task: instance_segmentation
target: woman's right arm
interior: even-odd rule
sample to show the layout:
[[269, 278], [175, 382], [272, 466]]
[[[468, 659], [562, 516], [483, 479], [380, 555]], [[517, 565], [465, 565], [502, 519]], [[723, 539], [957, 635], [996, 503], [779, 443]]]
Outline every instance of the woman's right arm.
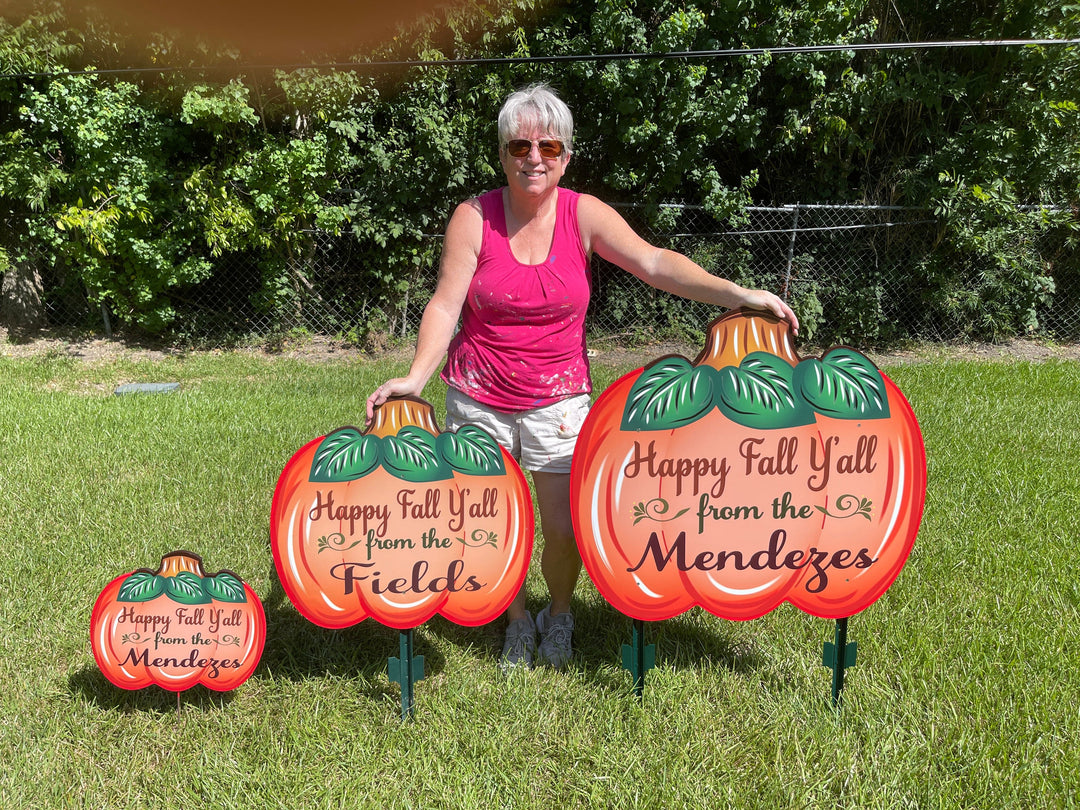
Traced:
[[446, 229], [436, 290], [426, 306], [422, 317], [413, 359], [407, 376], [389, 380], [376, 389], [367, 400], [367, 422], [371, 423], [374, 409], [393, 396], [419, 396], [442, 361], [455, 331], [477, 263], [482, 236], [482, 212], [478, 200], [473, 199], [460, 204], [455, 210]]

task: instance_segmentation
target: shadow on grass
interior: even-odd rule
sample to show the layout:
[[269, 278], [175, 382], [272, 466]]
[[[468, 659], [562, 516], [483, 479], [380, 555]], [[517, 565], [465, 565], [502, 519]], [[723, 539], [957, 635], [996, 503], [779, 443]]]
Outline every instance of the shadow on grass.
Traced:
[[[387, 659], [399, 656], [400, 632], [370, 619], [340, 630], [322, 628], [302, 616], [289, 600], [273, 565], [269, 571], [270, 591], [262, 601], [268, 627], [264, 649], [253, 679], [268, 675], [298, 681], [324, 676], [355, 679], [369, 685], [361, 691], [375, 701], [396, 700], [399, 687], [387, 677]], [[763, 665], [741, 623], [727, 622], [696, 608], [675, 618], [644, 624], [644, 643], [656, 645], [656, 666], [676, 669], [712, 666], [750, 675], [758, 674]], [[632, 690], [631, 673], [621, 668], [623, 645], [631, 644], [633, 623], [593, 593], [575, 600], [574, 656], [570, 666], [599, 689], [613, 694]], [[73, 693], [80, 693], [97, 706], [129, 712], [176, 712], [188, 707], [201, 710], [223, 708], [232, 700], [232, 692], [217, 692], [200, 685], [179, 694], [158, 687], [129, 691], [115, 686], [93, 665], [73, 674], [68, 682]], [[439, 647], [446, 643], [488, 665], [496, 665], [501, 654], [505, 620], [501, 617], [485, 625], [466, 628], [437, 615], [413, 632], [414, 654], [424, 656], [424, 678], [444, 672], [447, 662]], [[530, 598], [529, 609], [535, 615], [545, 605]]]
[[[290, 602], [278, 578], [275, 567], [270, 566], [270, 591], [263, 601], [267, 629], [264, 648], [257, 667], [250, 677], [254, 680], [268, 676], [298, 681], [324, 676], [353, 679], [369, 685], [359, 690], [373, 700], [398, 699], [399, 686], [388, 679], [387, 666], [389, 657], [399, 657], [400, 632], [367, 619], [352, 627], [339, 630], [323, 628], [304, 618]], [[185, 709], [210, 710], [226, 707], [233, 698], [233, 691], [221, 692], [199, 685], [181, 692], [173, 692], [154, 685], [139, 690], [126, 690], [111, 683], [97, 666], [87, 666], [70, 676], [68, 681], [71, 694], [81, 694], [96, 707], [127, 712], [174, 713]], [[425, 656], [425, 677], [441, 672], [445, 666], [444, 656], [430, 644], [422, 631], [414, 631], [414, 655]], [[423, 626], [439, 628], [460, 643], [466, 644], [470, 628], [459, 628], [446, 621], [435, 621]]]
[[[645, 642], [656, 645], [656, 665], [660, 667], [683, 668], [711, 666], [748, 674], [757, 674], [761, 663], [752, 643], [747, 641], [745, 631], [734, 627], [734, 623], [717, 618], [699, 609], [665, 621], [645, 623]], [[623, 645], [631, 645], [633, 620], [598, 599], [575, 599], [573, 606], [575, 621], [573, 640], [574, 656], [570, 665], [598, 687], [616, 693], [631, 689], [630, 673], [621, 668]], [[417, 630], [417, 652], [427, 654], [418, 641], [425, 636], [434, 637], [459, 649], [468, 650], [476, 659], [492, 666], [497, 665], [502, 652], [506, 620], [503, 616], [485, 625], [471, 628], [459, 625], [437, 615]], [[530, 598], [528, 608], [534, 616], [545, 607], [546, 603]], [[427, 667], [432, 674], [440, 670], [435, 667]]]
[[[398, 655], [398, 632], [369, 619], [347, 630], [333, 631], [321, 629], [304, 619], [289, 602], [275, 572], [271, 572], [272, 591], [264, 603], [273, 633], [273, 644], [269, 630], [264, 661], [269, 661], [275, 674], [299, 679], [321, 674], [360, 675], [370, 680], [386, 679], [386, 657]], [[697, 608], [669, 620], [644, 623], [644, 642], [656, 645], [656, 666], [676, 669], [713, 667], [758, 677], [764, 667], [744, 623], [725, 621]], [[570, 665], [598, 688], [615, 694], [632, 689], [630, 672], [621, 669], [623, 645], [632, 644], [633, 619], [619, 613], [596, 595], [575, 600], [574, 656]], [[485, 666], [496, 666], [501, 656], [506, 620], [502, 617], [479, 627], [462, 626], [437, 615], [414, 631], [414, 654], [425, 656], [425, 678], [442, 672], [446, 661], [435, 645], [447, 644], [472, 656]], [[535, 616], [547, 602], [530, 598], [528, 608]]]
[[[643, 643], [655, 645], [656, 666], [678, 669], [711, 666], [746, 674], [757, 674], [762, 662], [749, 641], [743, 628], [696, 608], [681, 615], [662, 621], [643, 623]], [[600, 684], [618, 690], [630, 688], [631, 678], [629, 671], [621, 669], [623, 648], [632, 644], [634, 620], [606, 604], [588, 601], [575, 604], [574, 664]], [[617, 677], [611, 677], [611, 667], [616, 667]]]
[[[267, 638], [260, 665], [255, 674], [268, 670], [276, 677], [303, 680], [316, 676], [360, 677], [371, 682], [387, 678], [387, 665], [389, 657], [398, 657], [400, 632], [368, 618], [350, 627], [336, 630], [320, 627], [302, 616], [289, 600], [279, 580], [275, 566], [271, 566], [269, 576], [271, 588], [263, 603], [267, 624]], [[445, 667], [445, 658], [427, 643], [423, 633], [414, 630], [413, 637], [414, 655], [424, 655], [426, 675], [438, 673]], [[386, 690], [374, 689], [380, 697]]]
[[226, 708], [234, 696], [232, 691], [220, 692], [198, 685], [180, 692], [173, 692], [158, 686], [151, 686], [136, 690], [126, 690], [112, 684], [96, 666], [87, 666], [69, 676], [68, 682], [70, 691], [74, 694], [81, 694], [90, 703], [96, 707], [107, 710], [116, 710], [126, 713], [140, 712], [165, 714], [178, 713], [188, 709], [202, 712]]

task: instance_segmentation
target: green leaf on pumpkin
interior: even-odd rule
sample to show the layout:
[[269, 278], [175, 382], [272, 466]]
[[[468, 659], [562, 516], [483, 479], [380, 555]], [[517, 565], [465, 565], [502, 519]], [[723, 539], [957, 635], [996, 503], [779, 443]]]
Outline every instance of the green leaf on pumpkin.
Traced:
[[723, 414], [737, 424], [758, 429], [778, 429], [812, 424], [815, 419], [814, 413], [804, 400], [796, 395], [793, 384], [793, 367], [779, 356], [765, 352], [754, 352], [744, 357], [738, 367], [724, 367], [718, 374], [717, 394], [718, 406]]
[[212, 599], [220, 602], [235, 603], [245, 603], [247, 598], [243, 582], [236, 576], [227, 572], [222, 572], [212, 577], [205, 577], [202, 581], [202, 588], [205, 594]]
[[822, 415], [837, 419], [876, 419], [889, 417], [887, 393], [882, 375], [870, 360], [854, 350], [841, 347], [829, 351], [821, 360], [811, 359], [801, 361], [795, 370], [794, 385], [800, 396]]
[[662, 358], [644, 370], [631, 387], [623, 415], [621, 429], [644, 431], [672, 429], [692, 424], [714, 408], [713, 389], [714, 370], [707, 366], [694, 366], [683, 357]]
[[435, 436], [421, 428], [409, 425], [402, 428], [396, 436], [387, 436], [382, 439], [382, 463], [385, 470], [393, 476], [412, 482], [420, 483], [447, 479], [452, 476], [451, 469], [437, 449]]
[[212, 600], [204, 591], [202, 585], [203, 578], [189, 571], [183, 571], [172, 577], [165, 577], [165, 593], [174, 601], [187, 605], [209, 604]]
[[322, 483], [343, 482], [356, 480], [370, 473], [378, 467], [380, 456], [380, 443], [378, 437], [362, 435], [355, 427], [343, 427], [329, 434], [323, 439], [315, 453], [309, 478], [313, 482]]
[[165, 578], [148, 571], [136, 571], [127, 577], [121, 585], [117, 595], [117, 602], [145, 602], [156, 598], [165, 592]]
[[466, 425], [455, 433], [441, 433], [437, 439], [437, 450], [452, 470], [469, 475], [492, 475], [505, 474], [506, 470], [500, 447], [492, 437], [482, 429], [472, 425]]

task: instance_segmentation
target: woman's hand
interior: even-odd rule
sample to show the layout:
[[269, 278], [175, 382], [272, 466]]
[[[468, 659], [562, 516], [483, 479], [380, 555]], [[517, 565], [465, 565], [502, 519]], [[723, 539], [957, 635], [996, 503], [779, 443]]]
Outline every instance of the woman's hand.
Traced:
[[785, 301], [777, 295], [766, 290], [743, 289], [743, 306], [748, 308], [767, 311], [790, 323], [793, 334], [798, 335], [799, 323], [797, 317]]
[[375, 408], [383, 404], [392, 397], [407, 396], [414, 396], [419, 397], [424, 385], [417, 385], [408, 377], [390, 379], [378, 387], [369, 397], [366, 404], [366, 425], [370, 425], [373, 419]]

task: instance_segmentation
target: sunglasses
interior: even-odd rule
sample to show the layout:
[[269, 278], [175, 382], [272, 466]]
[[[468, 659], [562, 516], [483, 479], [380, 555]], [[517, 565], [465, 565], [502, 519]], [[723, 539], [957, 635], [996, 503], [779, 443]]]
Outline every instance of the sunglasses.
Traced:
[[523, 139], [512, 139], [505, 145], [509, 155], [516, 158], [526, 157], [530, 153], [533, 143], [537, 144], [539, 152], [542, 158], [549, 159], [558, 158], [563, 154], [564, 146], [560, 140], [544, 140], [534, 141]]

